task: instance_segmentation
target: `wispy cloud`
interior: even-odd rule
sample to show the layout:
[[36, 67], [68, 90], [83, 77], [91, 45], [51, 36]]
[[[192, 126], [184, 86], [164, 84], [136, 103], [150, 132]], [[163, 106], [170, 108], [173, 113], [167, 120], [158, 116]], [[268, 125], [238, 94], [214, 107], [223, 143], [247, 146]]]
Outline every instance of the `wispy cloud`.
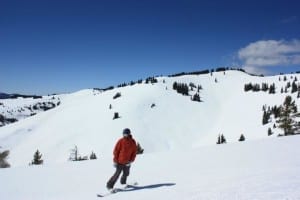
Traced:
[[254, 73], [267, 73], [267, 67], [276, 66], [291, 66], [295, 65], [300, 64], [300, 40], [295, 39], [290, 41], [282, 40], [264, 40], [258, 41], [251, 43], [245, 47], [240, 49], [238, 52], [238, 58], [242, 63], [242, 64], [247, 71]]

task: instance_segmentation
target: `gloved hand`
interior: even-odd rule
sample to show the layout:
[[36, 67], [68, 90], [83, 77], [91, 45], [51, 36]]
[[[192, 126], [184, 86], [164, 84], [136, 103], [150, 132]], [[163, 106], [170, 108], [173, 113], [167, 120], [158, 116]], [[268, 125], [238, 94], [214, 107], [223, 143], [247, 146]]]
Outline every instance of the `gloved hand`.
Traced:
[[125, 164], [128, 168], [129, 167], [131, 166], [131, 162], [127, 162], [129, 163]]
[[115, 162], [113, 162], [113, 166], [116, 168], [118, 164]]

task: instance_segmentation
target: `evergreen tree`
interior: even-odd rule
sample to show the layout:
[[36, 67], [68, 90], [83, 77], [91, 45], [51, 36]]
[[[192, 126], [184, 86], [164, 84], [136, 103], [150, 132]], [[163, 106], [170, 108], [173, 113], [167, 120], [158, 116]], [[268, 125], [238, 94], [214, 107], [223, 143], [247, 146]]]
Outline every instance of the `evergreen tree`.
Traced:
[[98, 159], [97, 158], [97, 157], [95, 153], [93, 151], [90, 156], [90, 160]]
[[10, 166], [10, 164], [6, 161], [8, 160], [6, 160], [9, 154], [9, 151], [7, 150], [3, 152], [0, 152], [0, 168], [9, 168]]
[[295, 120], [296, 117], [299, 117], [299, 114], [297, 110], [297, 105], [296, 107], [295, 101], [293, 101], [291, 96], [287, 96], [282, 106], [281, 112], [277, 121], [278, 125], [279, 128], [283, 129], [284, 133], [284, 135], [293, 135], [296, 130], [294, 129], [298, 129], [297, 123]]
[[196, 101], [201, 102], [200, 95], [197, 93], [192, 96], [192, 101]]
[[121, 93], [119, 92], [117, 92], [113, 97], [113, 99], [117, 99], [117, 98], [121, 97]]
[[292, 91], [291, 92], [293, 93], [298, 91], [298, 88], [296, 82], [295, 84], [295, 80], [292, 84]]
[[269, 85], [266, 83], [262, 83], [262, 91], [266, 92], [267, 91], [269, 90]]
[[224, 135], [222, 133], [221, 138], [221, 142], [222, 144], [227, 142], [226, 141], [226, 140]]
[[265, 109], [263, 113], [263, 117], [262, 124], [264, 125], [268, 123], [270, 118], [270, 116], [269, 111], [268, 113]]
[[219, 134], [218, 137], [216, 144], [221, 144], [221, 136]]
[[241, 141], [239, 142], [245, 141], [245, 138], [243, 134], [242, 133], [238, 141]]
[[1, 113], [0, 115], [0, 122], [3, 123], [5, 122], [5, 118]]
[[43, 160], [40, 158], [42, 158], [42, 154], [40, 154], [39, 150], [37, 150], [34, 155], [34, 157], [31, 163], [33, 165], [38, 165], [43, 164]]
[[245, 84], [244, 87], [244, 91], [246, 92], [253, 89], [253, 87], [252, 83], [247, 83], [249, 84]]
[[114, 114], [113, 120], [116, 119], [120, 118], [119, 114], [120, 113], [116, 112]]
[[221, 144], [226, 143], [226, 140], [223, 134], [222, 134], [218, 136], [218, 140], [217, 140], [216, 144]]
[[176, 90], [177, 90], [177, 85], [178, 87], [177, 82], [174, 82], [173, 85], [173, 89]]
[[275, 94], [276, 92], [275, 84], [273, 83], [274, 84], [270, 85], [269, 92], [269, 94]]
[[260, 85], [258, 84], [254, 84], [253, 87], [252, 91], [253, 90], [255, 92], [259, 92], [260, 90]]
[[271, 129], [272, 128], [268, 128], [268, 136], [272, 135], [273, 133]]

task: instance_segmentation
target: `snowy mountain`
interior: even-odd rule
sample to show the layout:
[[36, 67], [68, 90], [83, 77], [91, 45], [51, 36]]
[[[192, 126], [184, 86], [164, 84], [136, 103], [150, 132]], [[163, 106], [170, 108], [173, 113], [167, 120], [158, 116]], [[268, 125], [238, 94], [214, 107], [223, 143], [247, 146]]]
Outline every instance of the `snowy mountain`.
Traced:
[[[295, 74], [267, 77], [255, 77], [239, 71], [227, 71], [225, 72], [216, 72], [212, 74], [178, 76], [180, 77], [159, 77], [157, 83], [149, 84], [142, 83], [131, 86], [117, 88], [103, 92], [98, 90], [89, 89], [70, 94], [57, 96], [61, 102], [60, 106], [50, 110], [6, 126], [0, 129], [0, 146], [11, 151], [11, 155], [9, 161], [13, 166], [26, 165], [32, 158], [33, 153], [38, 149], [42, 152], [46, 163], [57, 162], [63, 162], [68, 159], [70, 150], [76, 145], [82, 155], [88, 155], [92, 151], [100, 155], [110, 153], [115, 141], [120, 135], [123, 128], [128, 127], [132, 130], [134, 136], [147, 153], [198, 147], [204, 145], [215, 144], [219, 134], [224, 134], [228, 143], [237, 142], [242, 133], [248, 140], [258, 139], [268, 137], [268, 128], [272, 128], [274, 138], [283, 131], [277, 128], [273, 129], [275, 120], [271, 118], [271, 122], [262, 126], [263, 106], [281, 105], [287, 95], [291, 95], [298, 105], [300, 103], [296, 93], [291, 94], [291, 88], [285, 93], [281, 93], [281, 88], [285, 88], [288, 82], [294, 81], [295, 77], [300, 81], [300, 74]], [[200, 91], [201, 102], [191, 101], [191, 97], [182, 95], [173, 90], [174, 82], [190, 84], [203, 87]], [[244, 88], [247, 83], [261, 83], [276, 84], [276, 94], [270, 94], [266, 92], [245, 92]], [[5, 105], [13, 104], [15, 108], [28, 102], [32, 103], [35, 99], [9, 99], [0, 102]], [[120, 118], [113, 120], [114, 112], [120, 114]], [[196, 88], [188, 94], [198, 93]], [[118, 93], [122, 95], [118, 98], [112, 98]]]
[[[123, 87], [105, 90], [97, 89], [87, 89], [70, 94], [58, 95], [60, 105], [54, 108], [0, 128], [0, 147], [10, 150], [9, 162], [13, 168], [0, 170], [0, 177], [11, 184], [6, 185], [1, 180], [0, 188], [4, 188], [0, 195], [0, 199], [93, 199], [95, 193], [105, 186], [106, 181], [113, 172], [111, 165], [112, 149], [117, 139], [121, 137], [122, 130], [127, 127], [131, 129], [133, 136], [145, 150], [143, 155], [138, 157], [132, 173], [131, 180], [139, 182], [139, 188], [134, 192], [112, 195], [110, 199], [150, 199], [154, 198], [163, 199], [167, 198], [180, 199], [300, 199], [300, 177], [299, 170], [300, 164], [298, 147], [300, 141], [298, 136], [280, 138], [276, 136], [284, 132], [277, 127], [273, 114], [266, 124], [262, 124], [264, 108], [282, 105], [287, 95], [291, 96], [299, 107], [300, 102], [298, 96], [300, 74], [290, 74], [266, 77], [251, 76], [246, 73], [238, 71], [227, 71], [196, 75], [187, 75], [171, 77], [156, 77], [157, 81], [141, 82]], [[81, 156], [89, 156], [93, 150], [96, 154], [99, 160], [76, 163], [67, 161], [75, 144]], [[37, 148], [43, 154], [44, 166], [28, 167]], [[25, 99], [13, 99], [1, 100], [0, 108], [9, 105], [16, 107], [27, 103]], [[175, 84], [188, 87], [188, 95], [182, 95], [173, 89]], [[224, 135], [227, 141], [227, 145], [215, 145], [220, 134]], [[237, 142], [242, 133], [247, 140], [243, 143]], [[199, 94], [200, 100], [191, 101], [195, 94]], [[84, 187], [78, 192], [79, 183], [83, 183]], [[268, 90], [262, 91], [263, 85], [268, 85]], [[275, 94], [269, 89], [275, 84]], [[269, 127], [274, 134], [268, 137]], [[27, 180], [31, 183], [23, 188]], [[292, 91], [296, 83], [297, 91]], [[252, 88], [248, 91], [249, 82]], [[34, 190], [40, 186], [39, 192]], [[255, 91], [258, 84], [260, 89]], [[19, 177], [25, 180], [19, 181]], [[181, 88], [179, 92], [185, 91]], [[35, 100], [31, 99], [30, 104]]]
[[25, 95], [13, 94], [7, 94], [1, 93], [3, 98], [0, 101], [0, 118], [2, 118], [2, 120], [0, 120], [0, 127], [8, 124], [13, 123], [41, 112], [49, 110], [59, 105], [60, 103], [59, 97], [54, 96], [56, 95], [48, 96]]

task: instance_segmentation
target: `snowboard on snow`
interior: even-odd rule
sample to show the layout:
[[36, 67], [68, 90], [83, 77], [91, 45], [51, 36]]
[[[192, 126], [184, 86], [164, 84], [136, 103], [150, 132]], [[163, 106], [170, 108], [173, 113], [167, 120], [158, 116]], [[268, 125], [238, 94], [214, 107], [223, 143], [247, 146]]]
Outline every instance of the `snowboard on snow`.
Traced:
[[122, 188], [114, 188], [111, 190], [104, 193], [101, 193], [97, 194], [97, 197], [104, 197], [120, 192], [130, 190], [139, 184], [136, 182], [135, 182], [131, 184], [126, 184], [128, 185]]

